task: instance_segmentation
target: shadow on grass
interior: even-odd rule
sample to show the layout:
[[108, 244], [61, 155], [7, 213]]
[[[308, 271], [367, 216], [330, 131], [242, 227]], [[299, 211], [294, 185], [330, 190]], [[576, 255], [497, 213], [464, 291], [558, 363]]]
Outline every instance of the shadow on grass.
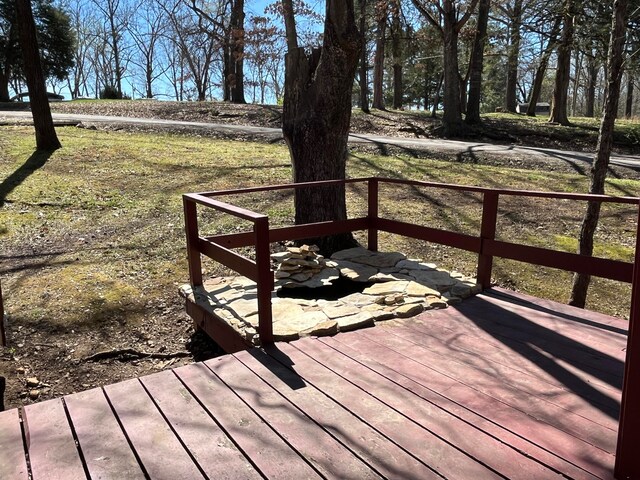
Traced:
[[0, 183], [0, 207], [4, 206], [8, 195], [26, 180], [30, 176], [45, 165], [53, 152], [52, 151], [38, 150], [33, 152], [26, 162]]

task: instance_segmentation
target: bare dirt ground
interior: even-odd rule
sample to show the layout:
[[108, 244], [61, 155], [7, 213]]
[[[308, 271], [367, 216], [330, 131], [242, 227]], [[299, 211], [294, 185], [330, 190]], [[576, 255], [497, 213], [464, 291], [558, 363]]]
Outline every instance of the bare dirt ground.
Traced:
[[[105, 137], [104, 150], [81, 138], [83, 130], [73, 129], [74, 140], [79, 146], [78, 158], [69, 157], [66, 163], [48, 163], [31, 157], [26, 168], [47, 173], [54, 195], [12, 199], [10, 192], [27, 178], [17, 178], [11, 167], [0, 178], [0, 214], [7, 211], [21, 235], [0, 244], [0, 255], [3, 286], [21, 294], [21, 300], [11, 305], [12, 312], [25, 311], [18, 319], [10, 318], [10, 346], [0, 351], [0, 375], [7, 378], [6, 406], [10, 408], [220, 355], [220, 349], [204, 335], [195, 331], [172, 282], [184, 280], [185, 265], [171, 266], [173, 259], [183, 257], [184, 238], [180, 205], [167, 212], [162, 198], [136, 211], [130, 203], [150, 201], [132, 196], [139, 193], [149, 197], [156, 191], [180, 192], [200, 190], [199, 183], [213, 185], [220, 171], [225, 171], [225, 189], [244, 184], [279, 183], [289, 178], [287, 160], [279, 153], [249, 152], [250, 163], [238, 163], [246, 172], [227, 161], [205, 163], [218, 152], [202, 152], [202, 160], [192, 157], [197, 146], [167, 145], [168, 156], [182, 160], [171, 164], [155, 163], [143, 157], [124, 162], [127, 152], [126, 137], [111, 156], [109, 139]], [[564, 181], [563, 173], [576, 173], [573, 168], [539, 160], [534, 163], [515, 158], [451, 158], [444, 154], [388, 147], [382, 159], [359, 158], [360, 153], [382, 154], [378, 147], [360, 146], [354, 149], [354, 176], [380, 175], [457, 183], [465, 180], [469, 163], [509, 168], [498, 173], [479, 170], [470, 182], [518, 188], [548, 188], [549, 176], [538, 177], [538, 171], [558, 173], [557, 183]], [[138, 101], [115, 102], [76, 102], [53, 104], [53, 111], [277, 127], [281, 126], [281, 108], [273, 106]], [[513, 143], [588, 151], [596, 145], [593, 126], [585, 124], [569, 134], [561, 128], [507, 118], [486, 118], [485, 130], [472, 133], [479, 141]], [[394, 195], [395, 214], [408, 219], [417, 216], [435, 226], [462, 231], [478, 227], [480, 214], [474, 199], [460, 203], [445, 192], [437, 197], [417, 192]], [[551, 214], [533, 204], [518, 206], [519, 216], [508, 217], [505, 235], [531, 240], [542, 231], [553, 234], [559, 243], [575, 238], [580, 214], [565, 206]], [[405, 137], [437, 137], [438, 122], [421, 112], [376, 112], [369, 115], [354, 112], [352, 132]], [[445, 267], [473, 272], [476, 259], [471, 255], [463, 257], [448, 247], [417, 245], [406, 242], [394, 246], [408, 255], [443, 261]], [[496, 266], [496, 278], [501, 286], [523, 289], [521, 268], [505, 262]], [[624, 315], [628, 306], [602, 287], [595, 296], [608, 313]], [[611, 214], [614, 224], [601, 235], [611, 235], [612, 244], [620, 241], [618, 233], [633, 220], [633, 212]], [[97, 184], [63, 186], [55, 183], [57, 175], [86, 171], [86, 181]], [[617, 150], [625, 154], [638, 151], [631, 135], [620, 135]], [[141, 141], [136, 132], [150, 129], [105, 125], [106, 133], [123, 130]], [[615, 194], [638, 195], [636, 182], [628, 185], [621, 182]], [[152, 254], [160, 257], [147, 271], [136, 267]], [[638, 178], [634, 172], [618, 168], [612, 177]], [[450, 163], [446, 170], [440, 162], [435, 168], [422, 159], [435, 157]], [[548, 283], [547, 273], [533, 268], [526, 273]], [[426, 197], [440, 214], [437, 220], [423, 204]], [[268, 170], [253, 157], [262, 158], [274, 155]], [[17, 148], [0, 137], [0, 152]], [[512, 167], [531, 170], [530, 178], [524, 178], [521, 171], [508, 172]], [[31, 131], [17, 130], [7, 134], [31, 137]], [[192, 136], [203, 134], [176, 129], [172, 132]], [[135, 184], [138, 180], [149, 184], [149, 192]], [[96, 296], [82, 296], [89, 285]], [[562, 294], [552, 289], [548, 294], [559, 299]], [[625, 243], [622, 258], [633, 248]], [[234, 156], [232, 148], [220, 158]], [[461, 224], [463, 218], [470, 220], [470, 226]], [[182, 180], [188, 175], [195, 177], [189, 182]], [[561, 245], [572, 251], [574, 245]], [[0, 235], [4, 227], [0, 217]]]

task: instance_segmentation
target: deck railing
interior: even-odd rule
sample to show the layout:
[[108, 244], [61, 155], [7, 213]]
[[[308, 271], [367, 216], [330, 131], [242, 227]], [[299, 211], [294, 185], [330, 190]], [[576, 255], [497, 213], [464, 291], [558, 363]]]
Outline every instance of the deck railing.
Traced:
[[[439, 183], [370, 177], [364, 178], [292, 184], [188, 194], [183, 195], [186, 229], [187, 247], [190, 281], [193, 286], [202, 285], [201, 255], [205, 255], [257, 283], [258, 309], [260, 342], [266, 344], [273, 341], [271, 308], [271, 293], [274, 287], [274, 277], [270, 265], [270, 243], [364, 230], [368, 230], [367, 247], [375, 252], [378, 248], [378, 232], [381, 231], [458, 248], [478, 254], [477, 281], [484, 288], [490, 287], [494, 257], [503, 258], [615, 280], [632, 284], [631, 306], [616, 463], [616, 478], [640, 478], [640, 460], [634, 451], [640, 443], [640, 409], [632, 407], [640, 404], [640, 313], [640, 198], [488, 188]], [[582, 255], [498, 240], [496, 236], [499, 201], [501, 197], [523, 197], [634, 205], [639, 207], [634, 263]], [[331, 221], [270, 229], [268, 216], [213, 199], [221, 196], [273, 191], [314, 188], [338, 184], [367, 184], [367, 216], [338, 221]], [[379, 188], [381, 184], [390, 184], [441, 189], [480, 194], [482, 198], [482, 216], [478, 235], [471, 235], [423, 226], [381, 217], [379, 213]], [[198, 204], [254, 223], [252, 231], [203, 237], [199, 233], [197, 211]], [[233, 248], [255, 246], [255, 261], [232, 251]]]

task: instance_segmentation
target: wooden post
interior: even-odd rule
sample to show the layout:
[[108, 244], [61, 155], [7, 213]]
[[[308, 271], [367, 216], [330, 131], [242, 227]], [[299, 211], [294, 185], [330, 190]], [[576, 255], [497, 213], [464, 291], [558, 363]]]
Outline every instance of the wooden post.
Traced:
[[192, 201], [185, 195], [183, 199], [185, 222], [185, 228], [187, 243], [187, 252], [190, 281], [191, 286], [201, 286], [203, 282], [202, 277], [202, 273], [201, 258], [198, 246], [198, 241], [199, 235], [198, 230], [197, 207], [196, 203]]
[[368, 181], [368, 219], [369, 223], [368, 232], [368, 249], [371, 251], [378, 251], [378, 231], [377, 227], [378, 215], [378, 199], [379, 183], [377, 178], [370, 178]]
[[633, 271], [631, 304], [628, 333], [626, 356], [624, 371], [622, 394], [614, 475], [616, 479], [635, 479], [640, 478], [640, 457], [637, 452], [640, 444], [640, 397], [640, 204], [636, 237], [636, 245]]
[[4, 309], [2, 293], [1, 280], [0, 282], [0, 346], [5, 347], [7, 346], [6, 333], [5, 329], [4, 316]]
[[485, 240], [494, 240], [495, 238], [499, 195], [497, 192], [485, 192], [483, 195], [483, 207], [481, 229], [480, 233], [481, 241], [480, 253], [478, 258], [477, 281], [483, 289], [490, 288], [491, 282], [493, 256], [487, 255], [484, 251], [484, 244]]
[[269, 228], [268, 216], [264, 216], [255, 220], [254, 226], [256, 253], [256, 264], [258, 272], [257, 287], [257, 293], [259, 324], [258, 330], [261, 345], [265, 345], [273, 343], [273, 335], [272, 314], [271, 295], [274, 288], [274, 277], [270, 267]]

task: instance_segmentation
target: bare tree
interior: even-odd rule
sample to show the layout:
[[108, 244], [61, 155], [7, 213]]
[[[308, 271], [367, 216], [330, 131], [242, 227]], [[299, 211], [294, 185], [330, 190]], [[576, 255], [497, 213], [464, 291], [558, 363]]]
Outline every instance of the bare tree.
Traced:
[[35, 130], [36, 145], [38, 150], [55, 150], [61, 147], [54, 127], [46, 91], [45, 80], [41, 62], [36, 32], [36, 28], [32, 10], [30, 0], [15, 0], [18, 35], [24, 66], [24, 71], [29, 94], [30, 104]]
[[375, 7], [375, 15], [377, 28], [376, 31], [376, 47], [374, 59], [373, 82], [373, 108], [381, 110], [385, 110], [384, 95], [384, 62], [385, 52], [386, 30], [388, 18], [388, 0], [377, 0]]
[[568, 93], [568, 89], [570, 78], [570, 70], [571, 54], [574, 32], [575, 4], [576, 0], [565, 0], [563, 15], [563, 23], [561, 40], [558, 49], [557, 67], [556, 71], [553, 98], [549, 122], [558, 123], [562, 125], [570, 125], [567, 114]]
[[465, 118], [466, 124], [476, 124], [480, 122], [480, 105], [482, 81], [482, 76], [484, 60], [484, 52], [487, 36], [487, 31], [490, 8], [490, 0], [480, 0], [478, 6], [478, 12], [476, 29], [469, 68], [469, 90], [467, 106], [467, 112]]
[[[112, 68], [114, 83], [111, 87], [115, 87], [119, 97], [122, 97], [122, 82], [126, 63], [123, 58], [125, 33], [130, 15], [128, 7], [119, 0], [91, 0], [94, 6], [102, 15], [104, 23], [103, 31], [104, 33], [103, 40], [109, 51], [110, 57], [113, 62]], [[103, 59], [107, 57], [104, 54]]]

